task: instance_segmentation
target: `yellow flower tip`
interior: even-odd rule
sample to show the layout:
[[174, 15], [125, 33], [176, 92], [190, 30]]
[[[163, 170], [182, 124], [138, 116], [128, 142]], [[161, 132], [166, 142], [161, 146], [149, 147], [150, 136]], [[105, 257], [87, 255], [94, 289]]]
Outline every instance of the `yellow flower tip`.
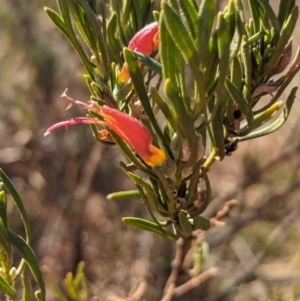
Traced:
[[285, 103], [282, 101], [277, 101], [274, 105], [269, 108], [274, 111], [273, 112], [271, 115], [271, 117], [273, 117], [283, 105]]
[[150, 144], [148, 149], [150, 154], [149, 154], [146, 156], [142, 156], [142, 158], [145, 162], [147, 164], [150, 166], [158, 166], [163, 165], [166, 160], [166, 154], [164, 150], [158, 148], [151, 144]]
[[117, 83], [118, 85], [125, 84], [129, 81], [130, 77], [130, 75], [128, 69], [128, 68], [126, 61], [123, 66], [121, 71], [120, 72], [117, 77]]

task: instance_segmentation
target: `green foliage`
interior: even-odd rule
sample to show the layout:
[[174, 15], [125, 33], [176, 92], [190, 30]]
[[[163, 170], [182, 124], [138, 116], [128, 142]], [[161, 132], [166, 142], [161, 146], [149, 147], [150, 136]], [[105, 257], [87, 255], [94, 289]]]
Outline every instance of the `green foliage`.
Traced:
[[[141, 38], [137, 49], [126, 48], [134, 35], [152, 21], [154, 0], [136, 1], [110, 1], [111, 11], [108, 15], [104, 1], [68, 0], [58, 0], [59, 13], [46, 7], [45, 12], [68, 39], [80, 57], [87, 73], [86, 80], [92, 94], [91, 98], [101, 106], [106, 105], [116, 108], [141, 120], [149, 130], [153, 137], [154, 144], [167, 152], [167, 160], [163, 165], [150, 167], [119, 137], [111, 130], [111, 136], [129, 161], [129, 165], [121, 162], [121, 167], [138, 187], [136, 192], [111, 194], [110, 199], [140, 197], [153, 222], [133, 217], [127, 217], [122, 220], [132, 226], [158, 234], [172, 240], [191, 235], [194, 229], [208, 230], [210, 224], [201, 215], [209, 204], [211, 192], [210, 184], [207, 172], [215, 160], [221, 160], [234, 151], [240, 142], [270, 134], [284, 124], [292, 108], [297, 86], [292, 89], [279, 116], [277, 114], [283, 103], [279, 98], [300, 68], [300, 60], [298, 54], [289, 70], [277, 80], [273, 76], [284, 71], [290, 60], [291, 38], [298, 15], [298, 8], [293, 1], [280, 1], [280, 9], [277, 17], [267, 0], [248, 0], [251, 18], [245, 22], [244, 9], [240, 0], [230, 0], [222, 12], [216, 12], [216, 1], [202, 1], [199, 7], [195, 1], [161, 1], [161, 10], [153, 13], [158, 22], [160, 61], [153, 57], [157, 53], [154, 48], [152, 57], [143, 52], [144, 47], [152, 45], [153, 41]], [[207, 192], [202, 204], [195, 205], [195, 201], [199, 200], [198, 183], [203, 182]], [[259, 101], [263, 95], [276, 93], [267, 104], [259, 108]], [[120, 74], [124, 73], [128, 68], [129, 80], [118, 81]], [[158, 110], [162, 113], [164, 123], [163, 128], [155, 115]], [[93, 125], [93, 132], [97, 139], [97, 128]], [[98, 118], [95, 112], [91, 112], [92, 117]], [[270, 119], [270, 124], [263, 126]], [[123, 48], [123, 56], [119, 55]]]
[[55, 294], [56, 300], [61, 301], [65, 301], [69, 300], [74, 301], [85, 301], [89, 300], [88, 290], [86, 280], [84, 268], [85, 266], [83, 262], [80, 262], [77, 267], [75, 274], [68, 272], [65, 277], [62, 289], [58, 284], [52, 272], [48, 267], [44, 267], [44, 270], [47, 276], [47, 280], [48, 280]]
[[[22, 280], [23, 282], [23, 301], [33, 300], [32, 290], [32, 286], [29, 275], [29, 270], [30, 270], [38, 286], [38, 290], [35, 291], [35, 296], [38, 301], [46, 301], [44, 280], [34, 253], [30, 245], [31, 238], [29, 222], [22, 200], [12, 183], [3, 171], [0, 168], [0, 203], [1, 201], [0, 218], [0, 288], [7, 296], [11, 300], [19, 300], [15, 288], [16, 282]], [[14, 203], [18, 209], [25, 229], [26, 237], [25, 239], [10, 229], [7, 219], [7, 214], [6, 210], [7, 206], [7, 194], [10, 194]], [[17, 267], [14, 266], [13, 257], [13, 249], [16, 249], [21, 255], [22, 259]]]

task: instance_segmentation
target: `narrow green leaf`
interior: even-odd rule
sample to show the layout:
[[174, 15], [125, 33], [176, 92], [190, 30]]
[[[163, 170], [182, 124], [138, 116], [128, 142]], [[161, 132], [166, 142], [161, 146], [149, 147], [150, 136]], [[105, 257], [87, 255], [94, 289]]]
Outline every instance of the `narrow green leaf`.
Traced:
[[208, 51], [209, 45], [209, 41], [212, 34], [212, 31], [215, 18], [216, 6], [216, 1], [214, 0], [202, 0], [199, 9], [199, 15], [198, 24], [199, 30], [198, 45], [197, 45], [200, 61], [202, 66], [207, 66]]
[[167, 103], [158, 92], [156, 88], [155, 87], [151, 87], [151, 91], [150, 89], [152, 99], [159, 107], [166, 119], [173, 129], [174, 131], [175, 129], [175, 127], [169, 107]]
[[178, 237], [167, 230], [156, 224], [147, 220], [139, 218], [131, 217], [123, 217], [122, 220], [123, 222], [132, 227], [151, 232], [159, 235], [170, 240], [175, 241], [179, 238]]
[[261, 28], [260, 27], [260, 15], [258, 1], [256, 0], [248, 0], [248, 2], [254, 26], [254, 31], [255, 33], [259, 32]]
[[200, 173], [200, 169], [201, 161], [199, 161], [194, 167], [194, 171], [190, 177], [189, 176], [188, 189], [188, 193], [186, 197], [186, 205], [188, 206], [198, 199], [198, 189]]
[[[224, 118], [224, 108], [225, 108], [224, 104], [219, 105], [214, 102], [215, 103], [211, 102], [209, 104], [209, 109], [214, 112], [210, 113], [215, 115], [211, 122], [212, 126], [212, 129], [214, 137], [215, 147], [217, 148], [220, 159], [221, 160], [224, 158], [225, 154], [225, 148], [224, 139], [225, 141], [224, 132], [223, 120]], [[223, 95], [224, 97], [224, 92]], [[216, 110], [214, 109], [217, 108]]]
[[6, 194], [4, 190], [4, 184], [0, 182], [0, 216], [5, 226], [6, 228], [7, 226], [7, 201]]
[[278, 43], [277, 43], [273, 54], [264, 71], [264, 76], [267, 76], [272, 72], [280, 58], [283, 52], [285, 47], [289, 40], [294, 30], [297, 23], [298, 15], [298, 8], [296, 5], [292, 10], [290, 15], [286, 22], [284, 23]]
[[137, 23], [137, 28], [140, 29], [142, 28], [144, 24], [143, 23], [143, 14], [141, 5], [141, 1], [139, 0], [132, 0], [133, 4], [135, 8], [135, 12]]
[[242, 40], [242, 36], [244, 35], [245, 27], [244, 14], [244, 10], [240, 0], [234, 0], [233, 6], [234, 5], [235, 6], [234, 11], [235, 9], [235, 31], [231, 42], [230, 51], [230, 58], [231, 58], [236, 55], [240, 49], [240, 45]]
[[193, 3], [193, 0], [179, 0], [179, 2], [183, 15], [185, 18], [187, 22], [189, 29], [194, 40], [197, 41], [198, 39], [198, 32], [199, 28], [197, 23], [198, 21], [198, 16], [197, 11]]
[[[280, 26], [277, 18], [272, 8], [267, 0], [257, 0], [262, 7], [268, 18], [271, 25], [271, 27], [273, 31], [273, 39], [274, 45], [276, 45], [278, 41], [280, 33]], [[256, 2], [255, 0], [254, 2]]]
[[142, 63], [150, 69], [159, 74], [162, 75], [162, 67], [160, 63], [154, 59], [139, 52], [131, 51], [135, 58], [142, 62]]
[[192, 231], [193, 230], [191, 225], [187, 217], [185, 212], [181, 211], [180, 211], [178, 216], [180, 225], [182, 230], [182, 232], [185, 237], [189, 237], [191, 235]]
[[201, 167], [201, 175], [205, 182], [206, 188], [206, 197], [204, 201], [200, 207], [194, 211], [189, 214], [188, 218], [190, 217], [192, 218], [199, 215], [205, 211], [209, 204], [211, 199], [211, 187], [209, 179], [207, 175], [206, 169], [203, 167]]
[[121, 191], [112, 193], [106, 196], [107, 199], [110, 200], [128, 200], [140, 198], [140, 194], [138, 190], [130, 190], [126, 191]]
[[228, 30], [228, 25], [222, 13], [221, 12], [218, 16], [217, 25], [218, 47], [219, 63], [219, 75], [218, 86], [221, 91], [223, 86], [224, 86], [224, 82], [226, 77], [229, 72], [230, 42], [230, 38]]
[[[264, 111], [254, 115], [252, 130], [253, 130], [259, 127], [265, 123], [273, 117], [281, 107], [282, 105], [282, 101], [279, 101], [277, 102], [266, 109]], [[247, 124], [244, 124], [240, 129], [240, 134], [243, 135], [244, 131], [248, 130], [247, 129]]]
[[171, 81], [168, 78], [165, 82], [165, 92], [169, 99], [171, 103], [170, 110], [172, 114], [174, 122], [177, 127], [177, 130], [180, 132], [182, 137], [186, 138], [189, 146], [190, 152], [190, 157], [189, 164], [193, 164], [196, 162], [198, 151], [198, 145], [197, 138], [195, 132], [193, 119], [192, 119], [191, 115], [186, 108], [183, 102], [176, 92], [174, 87]]
[[97, 43], [96, 39], [95, 41], [94, 39], [94, 35], [92, 29], [92, 25], [87, 17], [87, 15], [83, 13], [82, 8], [74, 1], [75, 2], [71, 1], [68, 2], [70, 10], [78, 30], [80, 32], [81, 36], [86, 44], [92, 49]]
[[42, 274], [39, 267], [39, 264], [36, 258], [34, 253], [31, 248], [25, 241], [23, 238], [15, 233], [8, 229], [8, 236], [11, 243], [20, 253], [22, 257], [27, 263], [33, 275], [39, 286], [41, 292], [41, 296], [42, 300], [46, 301], [45, 290], [45, 286]]
[[13, 262], [13, 255], [11, 245], [9, 241], [7, 230], [7, 229], [1, 217], [0, 220], [0, 261], [1, 265], [4, 269], [6, 273], [8, 273], [12, 266]]
[[232, 60], [231, 71], [231, 81], [234, 86], [240, 91], [242, 86], [242, 68], [241, 63], [239, 58], [235, 55]]
[[47, 7], [45, 7], [44, 10], [49, 17], [56, 26], [64, 35], [68, 37], [68, 32], [65, 25], [63, 20], [60, 15], [53, 10]]
[[3, 292], [8, 296], [14, 300], [17, 296], [17, 292], [15, 290], [4, 277], [0, 274], [0, 290]]
[[217, 32], [215, 31], [212, 35], [209, 40], [208, 51], [208, 55], [205, 60], [206, 70], [205, 75], [206, 85], [208, 86], [207, 91], [208, 89], [208, 95], [211, 95], [210, 91], [215, 89], [216, 80], [216, 76], [218, 65], [219, 60], [218, 59], [218, 41]]
[[22, 289], [23, 287], [22, 301], [32, 301], [33, 299], [33, 294], [32, 289], [31, 278], [29, 272], [29, 271], [27, 264], [24, 268], [22, 275]]
[[196, 98], [195, 102], [194, 111], [194, 116], [197, 116], [205, 104], [205, 83], [204, 78], [202, 73], [199, 69], [199, 58], [193, 41], [189, 33], [185, 27], [179, 15], [175, 10], [171, 8], [167, 2], [163, 2], [162, 6], [163, 8], [162, 14], [163, 18], [166, 23], [167, 29], [175, 44], [182, 54], [183, 58], [185, 59], [186, 63], [188, 63], [194, 77], [199, 93], [199, 98]]
[[291, 12], [291, 11], [295, 5], [295, 0], [281, 0], [280, 3], [278, 11], [278, 15], [277, 17], [280, 27], [282, 27], [286, 20], [289, 16]]
[[[218, 48], [219, 63], [218, 74], [218, 82], [216, 92], [216, 100], [212, 109], [211, 114], [208, 121], [214, 120], [215, 116], [218, 110], [220, 114], [219, 106], [225, 101], [224, 96], [224, 85], [225, 79], [229, 71], [230, 46], [230, 39], [228, 30], [228, 25], [224, 17], [223, 13], [218, 13], [217, 26]], [[221, 119], [222, 121], [222, 116], [219, 116]], [[223, 152], [220, 149], [219, 151]]]
[[195, 60], [196, 54], [196, 50], [192, 39], [189, 33], [185, 27], [179, 15], [171, 8], [167, 2], [163, 2], [163, 12], [162, 14], [167, 27], [170, 34], [174, 42], [181, 52], [187, 63], [191, 61], [191, 60]]
[[236, 103], [243, 114], [244, 114], [248, 124], [248, 127], [247, 132], [249, 132], [251, 130], [253, 122], [253, 114], [250, 106], [245, 99], [241, 93], [236, 87], [236, 86], [232, 84], [230, 80], [227, 78], [225, 84], [226, 82], [226, 86], [227, 90], [232, 98]]
[[29, 244], [31, 240], [31, 232], [28, 217], [26, 212], [21, 198], [19, 194], [10, 180], [1, 168], [0, 170], [0, 177], [5, 186], [7, 190], [11, 195], [19, 211], [25, 228], [26, 236], [26, 240]]
[[288, 97], [284, 108], [282, 113], [280, 115], [273, 123], [266, 127], [260, 130], [252, 132], [251, 133], [247, 135], [242, 137], [238, 137], [239, 142], [240, 141], [244, 141], [264, 136], [269, 134], [277, 130], [284, 124], [288, 117], [294, 102], [296, 92], [298, 88], [299, 87], [294, 87], [291, 91]]
[[254, 114], [257, 114], [266, 110], [267, 109], [276, 102], [289, 85], [292, 81], [297, 73], [298, 73], [300, 69], [300, 65], [287, 77], [287, 79], [285, 75], [277, 81], [275, 82], [280, 82], [284, 79], [283, 83], [280, 86], [278, 90], [274, 96], [268, 104], [260, 109], [254, 112]]
[[[94, 32], [94, 36], [97, 37], [98, 45], [99, 43], [99, 48], [98, 50], [101, 54], [101, 62], [103, 67], [101, 71], [103, 78], [105, 82], [109, 80], [109, 75], [110, 67], [108, 55], [107, 45], [105, 40], [101, 29], [100, 22], [97, 16], [86, 1], [84, 0], [76, 0], [81, 6], [85, 12], [91, 23]], [[97, 55], [97, 52], [93, 54]]]
[[[76, 36], [73, 29], [68, 7], [66, 1], [61, 0], [57, 0], [58, 5], [60, 9], [62, 16], [62, 17], [58, 16], [59, 15], [58, 14], [48, 8], [45, 8], [46, 13], [47, 13], [56, 26], [59, 28], [69, 41], [81, 59], [90, 77], [94, 79], [94, 65], [90, 62], [88, 57], [84, 50], [83, 49]], [[57, 16], [59, 17], [58, 19]]]
[[176, 57], [179, 56], [179, 52], [177, 47], [175, 46], [174, 42], [169, 33], [166, 27], [165, 21], [163, 20], [163, 16], [161, 13], [159, 23], [159, 50], [162, 67], [163, 75], [164, 79], [170, 78], [174, 84], [175, 82], [176, 84], [176, 75], [178, 71], [178, 69]]
[[241, 56], [242, 64], [244, 71], [244, 78], [245, 76], [244, 83], [245, 81], [244, 86], [243, 92], [244, 98], [248, 100], [250, 98], [252, 86], [252, 63], [251, 50], [251, 46], [247, 46], [246, 42], [247, 40], [245, 34], [242, 38]]
[[119, 40], [116, 35], [117, 29], [117, 14], [114, 12], [111, 17], [108, 23], [107, 30], [107, 41], [109, 45], [109, 50], [111, 51], [113, 58], [116, 63], [121, 64], [122, 62], [120, 54], [122, 52], [122, 48]]

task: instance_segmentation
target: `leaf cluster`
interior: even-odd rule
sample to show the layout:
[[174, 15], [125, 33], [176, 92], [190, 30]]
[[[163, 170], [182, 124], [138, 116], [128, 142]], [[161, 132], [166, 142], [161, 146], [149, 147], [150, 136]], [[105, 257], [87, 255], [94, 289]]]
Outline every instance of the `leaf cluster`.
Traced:
[[[38, 290], [34, 292], [35, 297], [39, 301], [46, 301], [45, 290], [45, 286], [42, 274], [36, 257], [30, 245], [31, 241], [31, 231], [27, 215], [21, 198], [14, 186], [2, 169], [0, 169], [0, 290], [3, 291], [10, 300], [19, 300], [15, 286], [17, 281], [22, 281], [23, 294], [22, 301], [32, 301], [33, 299], [33, 287], [30, 275], [30, 272], [38, 286]], [[10, 194], [15, 205], [18, 209], [24, 226], [26, 236], [25, 239], [13, 231], [8, 224], [7, 213], [7, 195]], [[21, 255], [22, 259], [16, 268], [15, 266], [13, 256], [13, 250], [16, 249]]]
[[[153, 11], [154, 0], [111, 0], [108, 5], [105, 1], [87, 0], [57, 0], [59, 12], [46, 8], [46, 12], [55, 24], [69, 40], [83, 62], [87, 73], [85, 77], [93, 98], [101, 105], [108, 105], [130, 114], [143, 121], [153, 135], [154, 143], [167, 151], [168, 157], [165, 165], [152, 168], [146, 165], [121, 138], [110, 133], [131, 164], [121, 163], [121, 167], [137, 186], [135, 192], [110, 194], [109, 199], [140, 197], [153, 221], [130, 217], [122, 219], [125, 223], [175, 240], [182, 236], [190, 236], [194, 229], [208, 230], [210, 224], [201, 215], [209, 203], [211, 192], [207, 171], [216, 159], [221, 160], [234, 151], [240, 142], [270, 134], [284, 124], [292, 108], [297, 88], [291, 90], [286, 102], [278, 100], [300, 68], [300, 51], [296, 56], [288, 71], [277, 80], [273, 77], [286, 69], [291, 59], [291, 38], [298, 16], [298, 8], [293, 0], [281, 0], [277, 16], [267, 0], [247, 0], [251, 16], [246, 22], [241, 0], [229, 0], [223, 11], [217, 12], [217, 0], [202, 0], [199, 6], [195, 0], [163, 0], [159, 11]], [[126, 48], [133, 35], [154, 19], [158, 22], [159, 38], [159, 50], [150, 57]], [[120, 85], [116, 80], [124, 62], [128, 65], [130, 81]], [[260, 106], [261, 96], [276, 93], [265, 106]], [[199, 191], [199, 184], [202, 180], [207, 191], [201, 199]], [[163, 127], [156, 116], [158, 110], [163, 115]], [[98, 140], [98, 129], [93, 125], [93, 134]], [[272, 119], [268, 126], [263, 125]], [[283, 107], [282, 113], [276, 113]]]

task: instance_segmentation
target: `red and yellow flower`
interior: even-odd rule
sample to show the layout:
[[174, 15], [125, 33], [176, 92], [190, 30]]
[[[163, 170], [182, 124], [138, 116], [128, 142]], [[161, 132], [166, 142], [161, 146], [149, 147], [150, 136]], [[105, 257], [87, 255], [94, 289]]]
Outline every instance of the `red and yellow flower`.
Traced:
[[111, 108], [107, 106], [100, 107], [96, 102], [92, 101], [88, 104], [72, 99], [65, 92], [62, 96], [67, 98], [70, 102], [69, 108], [74, 104], [82, 106], [90, 111], [93, 111], [103, 117], [104, 121], [99, 120], [98, 118], [90, 117], [78, 117], [55, 124], [46, 130], [45, 135], [50, 134], [52, 130], [61, 127], [66, 127], [68, 130], [68, 126], [78, 124], [99, 124], [108, 126], [112, 131], [122, 139], [150, 166], [158, 166], [163, 164], [166, 159], [166, 155], [165, 151], [157, 147], [152, 144], [152, 135], [146, 126], [140, 121], [116, 109]]

